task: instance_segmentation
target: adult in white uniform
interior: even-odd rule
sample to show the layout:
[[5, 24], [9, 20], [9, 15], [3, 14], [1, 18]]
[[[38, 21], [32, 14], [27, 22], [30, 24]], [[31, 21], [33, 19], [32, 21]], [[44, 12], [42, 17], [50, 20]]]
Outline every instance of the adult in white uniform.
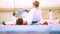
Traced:
[[[42, 16], [42, 12], [40, 8], [39, 7], [39, 2], [38, 1], [34, 1], [33, 3], [33, 7], [29, 13], [28, 12], [27, 21], [28, 24], [32, 24], [32, 22], [38, 22], [37, 23], [38, 24], [42, 24], [43, 22]], [[35, 23], [35, 24], [36, 24], [36, 23]]]

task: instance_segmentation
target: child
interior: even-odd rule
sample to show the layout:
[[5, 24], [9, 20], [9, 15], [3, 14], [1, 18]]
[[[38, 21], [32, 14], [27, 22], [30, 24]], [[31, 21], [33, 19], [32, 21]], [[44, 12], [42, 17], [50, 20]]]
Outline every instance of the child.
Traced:
[[16, 21], [16, 25], [23, 25], [23, 19], [22, 18], [18, 18]]
[[33, 3], [33, 7], [30, 12], [29, 12], [27, 17], [27, 21], [29, 25], [32, 24], [42, 24], [43, 20], [42, 19], [42, 12], [40, 8], [39, 7], [39, 2], [38, 1], [34, 1]]
[[13, 13], [12, 21], [13, 23], [11, 24], [16, 24], [16, 20], [18, 19], [18, 15], [15, 13]]
[[49, 10], [49, 20], [50, 24], [53, 24], [53, 18], [54, 12], [51, 10]]

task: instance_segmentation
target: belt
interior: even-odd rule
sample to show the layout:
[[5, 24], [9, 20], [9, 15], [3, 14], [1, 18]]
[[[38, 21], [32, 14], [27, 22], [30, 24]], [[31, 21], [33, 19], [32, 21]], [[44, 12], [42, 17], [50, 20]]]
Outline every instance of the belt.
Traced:
[[39, 21], [32, 21], [32, 24], [29, 25], [38, 25], [36, 23]]
[[32, 21], [33, 24], [39, 22], [37, 21]]

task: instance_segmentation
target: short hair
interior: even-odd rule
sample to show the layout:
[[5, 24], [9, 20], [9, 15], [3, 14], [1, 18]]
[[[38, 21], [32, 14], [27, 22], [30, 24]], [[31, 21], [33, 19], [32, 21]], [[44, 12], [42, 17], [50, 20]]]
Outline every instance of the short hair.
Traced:
[[18, 18], [16, 21], [16, 25], [23, 25], [23, 19], [22, 18]]
[[51, 10], [52, 9], [48, 10], [51, 11]]
[[35, 7], [39, 7], [39, 2], [38, 1], [34, 1], [33, 4]]
[[13, 15], [14, 17], [16, 13], [13, 13]]

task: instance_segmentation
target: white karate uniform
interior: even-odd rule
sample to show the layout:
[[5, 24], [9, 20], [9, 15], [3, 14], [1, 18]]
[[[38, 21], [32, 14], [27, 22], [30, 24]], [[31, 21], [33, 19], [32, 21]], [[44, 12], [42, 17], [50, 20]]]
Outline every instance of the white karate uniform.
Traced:
[[16, 20], [19, 19], [13, 16], [12, 19], [12, 24], [16, 24]]
[[23, 12], [22, 17], [23, 18], [27, 18], [27, 14], [29, 14], [27, 12]]
[[40, 8], [36, 9], [38, 8], [32, 8], [30, 12], [29, 12], [27, 16], [27, 20], [28, 24], [32, 24], [32, 21], [38, 21], [38, 24], [42, 23], [41, 24], [43, 23], [42, 14], [42, 12]]
[[49, 13], [49, 20], [52, 25], [53, 23], [53, 17], [54, 13], [52, 11], [50, 12]]
[[54, 24], [59, 24], [59, 19], [57, 18], [58, 19], [54, 20]]
[[23, 12], [22, 16], [23, 20], [24, 21], [28, 21], [26, 20], [28, 12], [27, 14], [27, 12]]
[[12, 15], [11, 21], [5, 21], [6, 26], [7, 25], [12, 25], [10, 24], [14, 25], [16, 24], [16, 22], [17, 18], [13, 16]]

